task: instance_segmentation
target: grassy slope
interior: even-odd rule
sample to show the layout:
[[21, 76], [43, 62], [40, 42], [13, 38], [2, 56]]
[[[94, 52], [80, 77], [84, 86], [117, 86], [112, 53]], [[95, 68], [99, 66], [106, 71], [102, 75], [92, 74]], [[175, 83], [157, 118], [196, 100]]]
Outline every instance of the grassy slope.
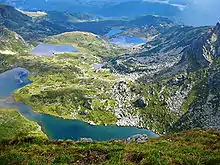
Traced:
[[74, 31], [76, 32], [68, 32], [58, 35], [51, 37], [46, 40], [47, 43], [58, 44], [72, 44], [77, 48], [83, 52], [86, 52], [99, 57], [108, 57], [117, 56], [126, 52], [121, 48], [108, 43], [108, 42], [104, 40], [100, 37], [97, 35], [87, 32], [80, 32]]
[[4, 27], [0, 26], [0, 50], [2, 51], [6, 50], [15, 52], [15, 53], [19, 52], [23, 52], [28, 49], [27, 45], [23, 39], [22, 38], [22, 37], [15, 33], [16, 32], [11, 31], [8, 29]]
[[[46, 42], [56, 44], [72, 44], [81, 51], [74, 53], [67, 53], [50, 57], [40, 57], [29, 55], [6, 55], [2, 56], [2, 63], [0, 68], [4, 69], [13, 64], [27, 69], [33, 73], [31, 79], [33, 83], [19, 90], [14, 94], [17, 101], [22, 101], [31, 106], [36, 111], [66, 118], [76, 118], [85, 121], [92, 121], [98, 124], [115, 124], [117, 120], [115, 115], [115, 111], [118, 107], [116, 98], [113, 93], [113, 86], [117, 86], [118, 82], [126, 78], [115, 74], [106, 69], [102, 69], [98, 71], [93, 70], [92, 67], [95, 63], [99, 63], [108, 58], [125, 52], [117, 47], [112, 46], [97, 36], [90, 33], [74, 32], [62, 34], [54, 37], [49, 38]], [[143, 121], [143, 126], [161, 133], [165, 132], [168, 126], [172, 123], [176, 122], [182, 114], [186, 111], [191, 98], [188, 99], [183, 106], [183, 111], [170, 111], [165, 101], [175, 94], [178, 89], [184, 90], [187, 86], [193, 82], [199, 82], [201, 76], [193, 73], [187, 76], [185, 82], [181, 86], [177, 85], [167, 85], [170, 80], [164, 80], [156, 84], [142, 84], [129, 82], [128, 87], [129, 91], [128, 94], [122, 93], [123, 99], [129, 95], [132, 96], [130, 100], [126, 98], [120, 104], [131, 106], [125, 111], [132, 111], [131, 113], [139, 115]], [[138, 107], [134, 107], [133, 103], [139, 98], [143, 98], [148, 101], [148, 106], [143, 108]]]
[[119, 142], [82, 143], [76, 143], [70, 140], [66, 141], [53, 141], [43, 140], [39, 138], [31, 138], [8, 140], [1, 141], [0, 146], [0, 161], [4, 164], [104, 164], [114, 165], [131, 164], [129, 165], [136, 164], [163, 165], [170, 164], [209, 164], [216, 165], [220, 163], [220, 134], [214, 131], [193, 130], [180, 133], [174, 134], [156, 139], [151, 139], [143, 144], [138, 144], [134, 143], [130, 144], [124, 144], [123, 141]]
[[41, 130], [40, 126], [38, 125], [34, 122], [28, 120], [19, 114], [16, 110], [10, 109], [0, 109], [0, 139], [4, 139], [15, 138], [20, 137], [33, 136], [37, 137], [38, 136], [46, 138], [46, 136]]
[[[104, 57], [114, 56], [124, 52], [125, 51], [111, 45], [97, 36], [90, 33], [74, 32], [72, 33], [67, 33], [54, 37], [46, 42], [57, 44], [66, 43], [72, 44], [81, 51], [77, 53], [67, 53], [50, 57], [38, 57], [29, 55], [12, 57], [8, 56], [6, 58], [9, 63], [13, 63], [19, 61], [17, 65], [24, 67], [33, 73], [31, 79], [33, 83], [17, 91], [15, 95], [16, 100], [21, 100], [33, 107], [36, 111], [66, 118], [77, 118], [86, 121], [91, 120], [98, 124], [114, 124], [116, 120], [114, 113], [114, 99], [111, 99], [111, 93], [110, 95], [111, 87], [117, 82], [119, 77], [117, 75], [113, 74], [107, 69], [103, 69], [99, 71], [92, 70], [93, 65], [102, 62]], [[83, 113], [88, 110], [88, 115], [79, 115]]]

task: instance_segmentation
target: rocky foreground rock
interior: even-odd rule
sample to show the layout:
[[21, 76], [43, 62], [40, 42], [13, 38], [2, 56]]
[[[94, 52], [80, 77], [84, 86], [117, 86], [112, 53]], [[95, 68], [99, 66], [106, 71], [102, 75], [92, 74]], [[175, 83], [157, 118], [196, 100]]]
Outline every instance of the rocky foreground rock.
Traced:
[[132, 136], [126, 139], [126, 143], [128, 143], [126, 144], [134, 142], [139, 143], [145, 143], [148, 139], [149, 137], [145, 134], [139, 134]]
[[93, 143], [93, 139], [89, 138], [82, 138], [78, 141], [80, 142], [85, 143]]

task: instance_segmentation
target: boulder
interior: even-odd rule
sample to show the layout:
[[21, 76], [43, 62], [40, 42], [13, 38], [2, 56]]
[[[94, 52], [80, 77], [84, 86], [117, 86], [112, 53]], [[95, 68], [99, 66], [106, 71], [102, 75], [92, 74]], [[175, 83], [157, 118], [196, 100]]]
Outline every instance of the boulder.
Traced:
[[85, 108], [92, 110], [92, 105], [90, 101], [88, 100], [86, 100], [83, 105]]
[[83, 111], [78, 113], [81, 114], [79, 115], [85, 116], [89, 114], [87, 110]]
[[133, 136], [132, 136], [126, 139], [126, 143], [133, 143], [131, 142], [140, 143], [144, 143], [148, 140], [148, 136], [145, 134], [138, 134]]
[[81, 138], [79, 142], [86, 143], [93, 143], [93, 139], [89, 138]]
[[145, 108], [147, 105], [143, 99], [141, 98], [137, 99], [134, 103], [134, 104], [136, 107]]

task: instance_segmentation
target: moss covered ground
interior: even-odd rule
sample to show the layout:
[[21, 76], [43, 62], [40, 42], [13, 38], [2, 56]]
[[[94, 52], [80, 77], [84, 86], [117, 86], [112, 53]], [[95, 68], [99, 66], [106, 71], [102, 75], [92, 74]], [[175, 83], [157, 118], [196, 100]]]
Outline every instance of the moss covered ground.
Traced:
[[1, 164], [79, 164], [83, 164], [122, 165], [134, 165], [138, 164], [161, 165], [180, 165], [178, 164], [186, 165], [199, 164], [216, 165], [220, 164], [220, 134], [217, 132], [209, 130], [191, 130], [184, 132], [170, 135], [156, 139], [150, 139], [145, 143], [138, 144], [136, 143], [126, 144], [122, 141], [99, 142], [89, 143], [74, 142], [70, 140], [65, 141], [61, 140], [57, 141], [51, 141], [40, 138], [20, 138], [9, 140], [1, 140], [0, 145], [0, 160]]
[[27, 119], [20, 114], [19, 114], [17, 110], [11, 109], [0, 109], [0, 139], [3, 140], [1, 139], [17, 138], [31, 136], [38, 137], [47, 138], [45, 134], [41, 131], [41, 127], [36, 123]]

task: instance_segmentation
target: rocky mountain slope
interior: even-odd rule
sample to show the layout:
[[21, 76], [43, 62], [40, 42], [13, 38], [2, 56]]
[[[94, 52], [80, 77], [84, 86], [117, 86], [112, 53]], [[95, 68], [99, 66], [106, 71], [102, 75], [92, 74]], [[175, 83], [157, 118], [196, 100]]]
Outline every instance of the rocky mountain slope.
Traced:
[[[124, 50], [116, 46], [111, 44], [100, 36], [86, 32], [68, 32], [50, 37], [46, 37], [44, 43], [61, 44], [72, 44], [80, 51], [76, 53], [66, 53], [49, 57], [39, 57], [27, 54], [11, 55], [1, 54], [1, 68], [23, 67], [29, 70], [34, 74], [31, 78], [33, 83], [17, 91], [15, 95], [16, 99], [22, 101], [31, 106], [35, 110], [39, 112], [72, 119], [78, 119], [95, 124], [114, 124], [126, 126], [134, 126], [143, 127], [154, 131], [160, 134], [165, 134], [169, 131], [174, 130], [183, 130], [194, 124], [187, 124], [188, 115], [193, 118], [188, 121], [195, 121], [195, 127], [200, 126], [205, 128], [210, 127], [219, 130], [218, 125], [208, 121], [207, 114], [211, 116], [215, 114], [213, 118], [218, 121], [218, 100], [213, 104], [209, 102], [218, 99], [218, 90], [213, 90], [218, 87], [218, 80], [214, 77], [218, 77], [219, 35], [219, 23], [214, 27], [199, 27], [177, 26], [167, 19], [162, 17], [148, 16], [144, 16], [131, 21], [117, 20], [118, 24], [129, 28], [122, 33], [128, 34], [144, 27], [152, 30], [136, 31], [136, 35], [144, 32], [143, 36], [150, 36], [151, 40], [146, 44], [140, 47], [137, 53], [133, 54], [128, 50]], [[4, 25], [8, 25], [7, 22], [14, 22], [12, 28], [19, 31], [23, 28], [14, 25], [21, 23], [18, 20], [9, 19], [11, 14], [6, 14]], [[26, 24], [33, 24], [34, 20], [29, 17], [19, 13], [19, 18], [23, 20], [27, 18]], [[35, 29], [28, 29], [29, 33], [40, 28], [45, 31], [42, 20], [38, 20], [40, 25]], [[105, 24], [105, 21], [82, 24], [87, 28], [92, 28], [86, 25], [97, 24], [93, 26]], [[200, 98], [201, 92], [205, 85], [208, 92]], [[197, 120], [198, 116], [191, 115], [190, 113], [201, 115], [205, 119]], [[186, 126], [181, 126], [182, 121], [186, 121]], [[204, 111], [209, 106], [213, 106], [210, 110]], [[49, 29], [48, 34], [41, 34], [45, 36], [52, 32]], [[196, 109], [202, 113], [195, 113]], [[106, 26], [115, 27], [116, 25], [108, 25]], [[203, 99], [204, 104], [200, 104]], [[30, 25], [24, 25], [25, 28]], [[201, 123], [207, 123], [203, 126]], [[200, 107], [196, 106], [204, 105]]]
[[27, 44], [21, 36], [14, 32], [13, 32], [6, 28], [2, 26], [0, 26], [0, 51], [3, 52], [7, 53], [7, 51], [13, 53], [24, 51], [24, 50], [27, 49], [28, 44], [27, 46]]
[[189, 109], [187, 113], [174, 125], [174, 130], [180, 130], [192, 128], [192, 127], [209, 128], [220, 130], [219, 124], [220, 118], [220, 107], [219, 100], [220, 98], [219, 93], [220, 89], [219, 84], [219, 76], [220, 72], [219, 67], [220, 45], [220, 25], [218, 22], [215, 27], [209, 30], [206, 36], [203, 36], [198, 40], [193, 43], [190, 48], [188, 48], [183, 56], [182, 60], [180, 61], [179, 65], [187, 65], [188, 69], [192, 69], [207, 68], [205, 76], [201, 78], [201, 83], [194, 87], [191, 92], [194, 98], [192, 103], [189, 105]]
[[[219, 130], [219, 106], [218, 102], [219, 96], [218, 82], [219, 66], [219, 38], [220, 27], [219, 23], [214, 27], [202, 27], [198, 28], [188, 27], [174, 27], [166, 32], [161, 34], [154, 40], [145, 45], [145, 47], [141, 53], [114, 58], [111, 62], [109, 67], [114, 69], [115, 72], [117, 72], [128, 75], [134, 79], [134, 81], [142, 83], [142, 101], [138, 102], [145, 106], [145, 108], [142, 107], [141, 114], [142, 118], [146, 118], [145, 114], [149, 111], [150, 107], [154, 109], [154, 114], [152, 111], [151, 115], [155, 115], [155, 113], [157, 108], [159, 114], [166, 112], [166, 116], [163, 117], [167, 119], [171, 117], [165, 127], [168, 131], [175, 130], [183, 130], [196, 127], [205, 128], [211, 128]], [[153, 87], [149, 93], [153, 93], [150, 95], [145, 93], [144, 86]], [[156, 124], [154, 116], [152, 119], [152, 123]], [[156, 95], [156, 99], [151, 99], [155, 97]], [[149, 100], [144, 102], [144, 100]]]

